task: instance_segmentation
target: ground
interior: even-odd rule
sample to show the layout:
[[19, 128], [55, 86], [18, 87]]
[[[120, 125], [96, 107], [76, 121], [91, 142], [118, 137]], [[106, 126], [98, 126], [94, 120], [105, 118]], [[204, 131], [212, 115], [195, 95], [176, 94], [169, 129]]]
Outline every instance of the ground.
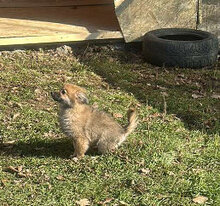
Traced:
[[[30, 51], [0, 52], [0, 135], [1, 139], [0, 148], [0, 205], [129, 205], [198, 205], [199, 201], [207, 205], [220, 205], [220, 153], [219, 149], [220, 143], [220, 108], [219, 104], [220, 74], [220, 63], [214, 67], [196, 70], [175, 68], [163, 68], [155, 67], [144, 62], [138, 51], [126, 49], [122, 46], [88, 46], [84, 48], [73, 50], [66, 49]], [[59, 89], [64, 82], [72, 83], [85, 87], [88, 91], [90, 104], [112, 114], [121, 125], [127, 125], [126, 112], [130, 105], [136, 106], [139, 118], [139, 124], [137, 129], [115, 153], [104, 155], [90, 153], [83, 159], [79, 161], [68, 158], [73, 152], [72, 144], [59, 129], [57, 118], [58, 107], [50, 96], [50, 92]]]

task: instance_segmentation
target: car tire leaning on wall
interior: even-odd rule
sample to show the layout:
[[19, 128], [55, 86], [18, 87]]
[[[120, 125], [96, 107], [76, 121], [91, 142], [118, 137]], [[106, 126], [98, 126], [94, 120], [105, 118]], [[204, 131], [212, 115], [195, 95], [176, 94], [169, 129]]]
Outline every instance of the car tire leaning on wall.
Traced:
[[218, 48], [218, 41], [217, 37], [212, 34], [208, 32], [197, 30], [192, 29], [176, 28], [168, 28], [166, 29], [160, 29], [148, 32], [143, 39], [143, 54], [146, 61], [154, 65], [161, 66], [170, 67], [193, 68], [199, 68], [213, 65], [217, 62]]

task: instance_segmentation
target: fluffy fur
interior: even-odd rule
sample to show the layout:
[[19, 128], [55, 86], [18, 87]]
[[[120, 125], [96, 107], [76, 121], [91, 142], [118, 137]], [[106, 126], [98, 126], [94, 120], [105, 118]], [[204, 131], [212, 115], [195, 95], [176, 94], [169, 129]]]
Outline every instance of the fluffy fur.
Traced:
[[127, 136], [135, 129], [137, 125], [137, 120], [136, 113], [133, 108], [128, 110], [128, 125], [125, 129], [117, 123], [110, 115], [105, 113], [106, 112], [99, 111], [88, 105], [88, 99], [86, 95], [86, 90], [82, 88], [75, 85], [69, 84], [65, 84], [63, 88], [60, 92], [53, 92], [52, 96], [54, 100], [59, 102], [60, 106], [59, 117], [60, 125], [65, 134], [73, 140], [73, 145], [75, 149], [74, 154], [77, 158], [82, 158], [90, 147], [96, 147], [101, 154], [113, 151], [124, 142]]

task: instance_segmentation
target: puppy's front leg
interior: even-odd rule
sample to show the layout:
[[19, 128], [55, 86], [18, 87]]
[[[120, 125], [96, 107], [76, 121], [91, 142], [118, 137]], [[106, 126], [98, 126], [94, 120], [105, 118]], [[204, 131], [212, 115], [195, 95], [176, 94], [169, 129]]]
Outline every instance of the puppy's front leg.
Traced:
[[74, 140], [74, 152], [73, 156], [79, 158], [77, 159], [83, 158], [85, 154], [89, 147], [89, 141], [87, 139], [80, 137], [76, 138]]

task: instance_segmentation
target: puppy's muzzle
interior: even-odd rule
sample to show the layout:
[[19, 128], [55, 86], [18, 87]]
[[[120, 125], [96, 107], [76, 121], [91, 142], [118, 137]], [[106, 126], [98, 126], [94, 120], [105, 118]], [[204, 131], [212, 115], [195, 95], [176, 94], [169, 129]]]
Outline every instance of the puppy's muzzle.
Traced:
[[63, 101], [62, 98], [61, 98], [59, 93], [55, 92], [51, 92], [51, 95], [54, 100], [58, 102], [62, 102]]

